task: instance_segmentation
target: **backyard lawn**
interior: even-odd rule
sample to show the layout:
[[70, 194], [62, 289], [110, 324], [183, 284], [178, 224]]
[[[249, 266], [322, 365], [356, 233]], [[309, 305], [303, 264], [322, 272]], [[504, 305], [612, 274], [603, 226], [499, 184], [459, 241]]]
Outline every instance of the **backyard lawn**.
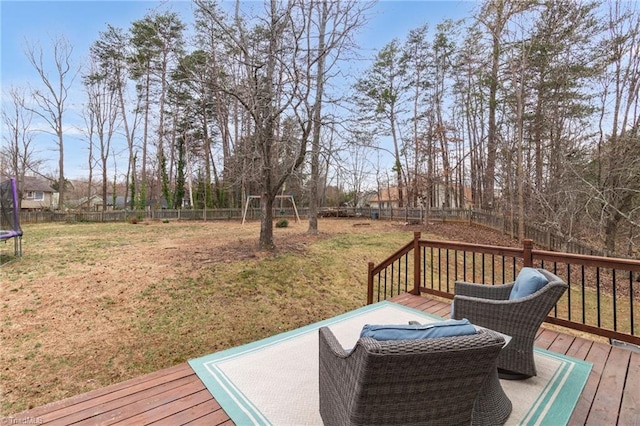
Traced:
[[[367, 261], [379, 262], [410, 241], [415, 230], [421, 230], [425, 238], [440, 238], [499, 245], [515, 245], [507, 236], [465, 225], [433, 224], [426, 228], [385, 221], [324, 219], [319, 222], [320, 235], [307, 236], [307, 221], [297, 224], [291, 221], [288, 228], [274, 228], [276, 253], [257, 252], [259, 223], [219, 222], [175, 222], [148, 221], [135, 224], [41, 224], [24, 226], [23, 258], [1, 266], [1, 310], [0, 385], [3, 415], [7, 415], [174, 365], [195, 357], [256, 340], [340, 314], [366, 304]], [[3, 261], [13, 252], [13, 242], [0, 248]]]

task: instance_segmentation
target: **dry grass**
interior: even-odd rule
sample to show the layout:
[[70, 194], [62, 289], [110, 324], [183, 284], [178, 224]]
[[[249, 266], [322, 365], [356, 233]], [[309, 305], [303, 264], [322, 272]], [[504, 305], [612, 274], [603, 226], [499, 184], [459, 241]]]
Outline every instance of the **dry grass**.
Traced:
[[[0, 338], [0, 393], [2, 414], [7, 415], [174, 365], [195, 357], [256, 340], [340, 314], [366, 304], [367, 261], [379, 262], [410, 241], [415, 230], [422, 230], [423, 237], [501, 246], [519, 246], [518, 242], [498, 232], [462, 224], [434, 223], [423, 229], [385, 221], [323, 219], [320, 223], [320, 235], [307, 235], [307, 222], [274, 229], [277, 251], [267, 254], [257, 250], [259, 223], [215, 222], [145, 222], [137, 224], [45, 224], [24, 226], [24, 258], [0, 267]], [[0, 245], [0, 259], [6, 259], [14, 251], [12, 242]], [[586, 289], [588, 313], [593, 316], [590, 301], [596, 297]], [[604, 294], [604, 306], [608, 306], [612, 298]], [[605, 323], [611, 315], [607, 310], [603, 314]], [[442, 267], [439, 260], [435, 271]]]
[[7, 415], [184, 362], [188, 359], [292, 329], [363, 306], [366, 302], [366, 274], [368, 261], [378, 262], [411, 239], [413, 230], [401, 224], [367, 220], [365, 226], [354, 226], [357, 222], [346, 220], [322, 220], [320, 224], [321, 235], [308, 236], [306, 222], [275, 230], [276, 253], [257, 252], [258, 223], [214, 222], [147, 222], [139, 224], [45, 224], [24, 226], [24, 257], [2, 267], [1, 312], [0, 384], [2, 393], [2, 414]]

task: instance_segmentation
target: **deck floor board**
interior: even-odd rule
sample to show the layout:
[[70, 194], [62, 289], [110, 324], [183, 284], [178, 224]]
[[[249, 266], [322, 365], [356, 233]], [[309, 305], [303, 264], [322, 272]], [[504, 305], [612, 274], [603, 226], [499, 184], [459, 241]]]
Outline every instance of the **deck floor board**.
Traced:
[[629, 350], [612, 347], [602, 372], [601, 382], [596, 392], [595, 398], [587, 419], [587, 425], [599, 425], [614, 424], [618, 421], [619, 409], [622, 399], [629, 361], [631, 352]]
[[[7, 417], [14, 424], [20, 424], [21, 418], [47, 425], [93, 425], [97, 424], [176, 425], [233, 425], [234, 423], [207, 390], [187, 362], [133, 379], [58, 401]], [[558, 328], [541, 328], [536, 337], [536, 346], [593, 363], [593, 368], [570, 420], [569, 425], [640, 425], [640, 353], [607, 344], [557, 331]], [[397, 303], [444, 317], [450, 317], [450, 303], [446, 300], [408, 294], [401, 294], [391, 300]]]
[[189, 408], [157, 421], [154, 425], [159, 426], [168, 426], [181, 425], [215, 413], [222, 410], [219, 404], [209, 396], [207, 400], [199, 404], [194, 405]]
[[609, 355], [610, 346], [602, 343], [594, 342], [584, 360], [591, 362], [593, 366], [589, 377], [578, 402], [575, 408], [569, 423], [571, 425], [581, 425], [586, 424], [597, 390], [600, 385], [602, 376], [602, 372]]
[[[622, 399], [619, 417], [620, 424], [636, 425], [640, 424], [640, 380], [636, 379], [640, 377], [640, 353], [634, 351], [631, 355], [628, 369], [627, 380], [624, 390], [624, 394]], [[635, 376], [636, 380], [632, 380]]]

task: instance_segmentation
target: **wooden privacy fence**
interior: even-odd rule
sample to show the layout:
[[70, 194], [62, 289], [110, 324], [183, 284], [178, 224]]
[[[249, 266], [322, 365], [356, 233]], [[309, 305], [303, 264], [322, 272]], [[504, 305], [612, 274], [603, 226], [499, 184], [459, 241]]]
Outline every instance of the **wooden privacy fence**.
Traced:
[[378, 265], [370, 262], [368, 266], [368, 303], [383, 300], [404, 292], [415, 294], [426, 293], [452, 299], [455, 280], [492, 285], [507, 283], [513, 281], [522, 267], [527, 266], [544, 268], [556, 274], [568, 284], [569, 288], [547, 318], [547, 322], [625, 342], [640, 345], [640, 261], [635, 260], [539, 250], [533, 248], [533, 240], [525, 240], [520, 248], [503, 247], [434, 240], [422, 240], [420, 232], [416, 232], [412, 240]]
[[[463, 222], [485, 226], [514, 236], [518, 236], [518, 222], [516, 218], [494, 212], [475, 209], [436, 209], [414, 208], [324, 207], [319, 210], [319, 217], [350, 218], [363, 218], [377, 220], [394, 220], [416, 224], [427, 224], [434, 221], [449, 222]], [[74, 211], [70, 212], [50, 211], [21, 211], [20, 216], [20, 223], [63, 222], [109, 222], [126, 221], [132, 217], [156, 219], [191, 220], [242, 220], [243, 210], [239, 208], [217, 208], [213, 209], [161, 209], [97, 211]], [[603, 255], [603, 252], [576, 241], [569, 241], [562, 236], [528, 223], [524, 231], [525, 238], [531, 239], [550, 250], [593, 255]], [[273, 211], [274, 219], [285, 218], [296, 219], [296, 213], [292, 207], [280, 208], [276, 207]], [[258, 220], [260, 216], [259, 208], [247, 208], [247, 216], [248, 220]], [[298, 208], [299, 217], [308, 218], [309, 208]]]

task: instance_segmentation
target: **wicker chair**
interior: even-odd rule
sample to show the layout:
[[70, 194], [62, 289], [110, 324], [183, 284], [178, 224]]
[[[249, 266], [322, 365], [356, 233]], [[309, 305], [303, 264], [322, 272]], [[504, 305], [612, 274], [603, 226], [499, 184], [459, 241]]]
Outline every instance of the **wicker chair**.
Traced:
[[451, 317], [455, 319], [467, 318], [474, 324], [488, 328], [510, 336], [511, 340], [500, 353], [497, 364], [501, 378], [512, 379], [522, 379], [537, 375], [533, 352], [534, 340], [538, 329], [550, 311], [568, 288], [567, 284], [554, 274], [543, 269], [537, 269], [550, 281], [543, 288], [528, 296], [517, 299], [509, 300], [514, 282], [502, 285], [493, 286], [463, 282], [455, 282], [455, 294]]
[[[350, 352], [346, 352], [329, 329], [324, 327], [319, 329], [319, 393], [320, 413], [325, 425], [421, 425], [438, 424], [447, 425], [470, 424], [475, 402], [482, 387], [495, 372], [495, 361], [505, 341], [501, 336], [490, 331], [483, 331], [475, 335], [411, 340], [379, 341], [362, 336]], [[511, 410], [511, 403], [507, 399], [508, 405], [508, 415]], [[489, 424], [503, 423], [494, 419]]]

